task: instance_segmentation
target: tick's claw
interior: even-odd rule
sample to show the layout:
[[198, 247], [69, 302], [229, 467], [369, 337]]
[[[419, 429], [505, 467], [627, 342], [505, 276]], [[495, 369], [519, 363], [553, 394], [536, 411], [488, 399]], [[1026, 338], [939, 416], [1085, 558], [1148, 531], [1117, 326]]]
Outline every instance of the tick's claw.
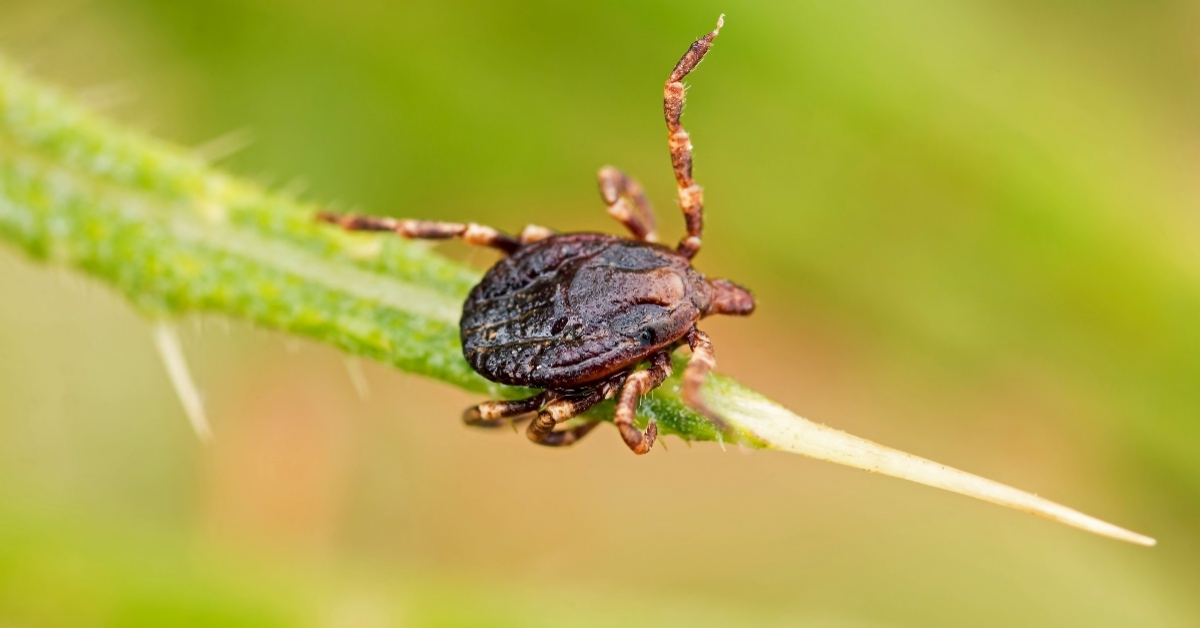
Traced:
[[477, 406], [473, 406], [465, 410], [462, 415], [462, 420], [465, 424], [472, 425], [478, 424], [483, 420]]
[[651, 451], [657, 438], [658, 431], [656, 421], [650, 420], [647, 425], [645, 431], [639, 434], [640, 438], [636, 444], [631, 444], [631, 450], [636, 454], [643, 455]]

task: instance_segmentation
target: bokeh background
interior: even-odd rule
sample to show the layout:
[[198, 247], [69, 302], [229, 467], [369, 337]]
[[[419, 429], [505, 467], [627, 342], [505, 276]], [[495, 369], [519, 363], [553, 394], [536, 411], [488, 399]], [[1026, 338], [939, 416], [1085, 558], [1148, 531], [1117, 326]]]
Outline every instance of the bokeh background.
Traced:
[[[204, 447], [190, 431], [153, 348], [147, 323], [103, 286], [0, 250], [0, 621], [12, 626], [146, 625], [457, 626], [1200, 626], [1200, 38], [1200, 5], [1187, 1], [773, 2], [435, 2], [232, 0], [2, 0], [0, 52], [115, 118], [203, 152], [244, 176], [372, 213], [484, 222], [514, 230], [531, 221], [564, 229], [612, 229], [593, 186], [597, 168], [615, 163], [644, 181], [670, 240], [680, 232], [660, 110], [661, 82], [687, 45], [725, 11], [728, 23], [710, 57], [693, 76], [686, 116], [710, 210], [701, 269], [752, 285], [761, 306], [753, 318], [710, 321], [722, 370], [812, 419], [1050, 497], [1160, 539], [1157, 549], [1136, 548], [932, 489], [782, 454], [743, 452], [670, 440], [648, 457], [634, 458], [609, 428], [567, 452], [532, 447], [518, 434], [464, 430], [457, 417], [472, 395], [216, 316], [185, 320], [184, 341], [218, 438]], [[449, 243], [444, 252], [483, 268], [493, 257]]]

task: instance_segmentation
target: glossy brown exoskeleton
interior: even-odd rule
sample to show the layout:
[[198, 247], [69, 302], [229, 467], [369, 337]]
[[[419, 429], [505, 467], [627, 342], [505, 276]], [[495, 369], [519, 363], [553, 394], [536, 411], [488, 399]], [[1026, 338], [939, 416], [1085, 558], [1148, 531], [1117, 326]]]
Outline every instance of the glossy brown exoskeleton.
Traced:
[[693, 43], [668, 78], [663, 92], [670, 151], [687, 232], [675, 249], [656, 243], [654, 216], [638, 183], [612, 167], [599, 171], [600, 191], [611, 215], [630, 229], [632, 239], [594, 233], [557, 234], [543, 227], [527, 226], [517, 238], [480, 225], [422, 221], [321, 213], [321, 219], [351, 230], [391, 231], [408, 238], [456, 238], [501, 250], [508, 255], [489, 270], [465, 301], [460, 329], [464, 355], [476, 372], [497, 383], [545, 389], [540, 394], [518, 401], [488, 401], [466, 411], [464, 419], [471, 425], [494, 426], [537, 413], [526, 432], [531, 440], [544, 445], [570, 445], [595, 427], [596, 421], [557, 431], [556, 426], [619, 392], [614, 421], [627, 445], [637, 454], [649, 452], [658, 432], [652, 420], [642, 432], [633, 425], [638, 399], [662, 383], [672, 373], [671, 352], [685, 342], [693, 350], [680, 387], [685, 401], [724, 429], [720, 419], [701, 401], [700, 388], [715, 363], [711, 341], [695, 324], [709, 314], [748, 315], [755, 305], [749, 291], [727, 280], [708, 279], [690, 264], [700, 247], [703, 218], [703, 191], [692, 179], [690, 138], [679, 122], [685, 96], [682, 80], [705, 56], [723, 23], [723, 15], [715, 30]]

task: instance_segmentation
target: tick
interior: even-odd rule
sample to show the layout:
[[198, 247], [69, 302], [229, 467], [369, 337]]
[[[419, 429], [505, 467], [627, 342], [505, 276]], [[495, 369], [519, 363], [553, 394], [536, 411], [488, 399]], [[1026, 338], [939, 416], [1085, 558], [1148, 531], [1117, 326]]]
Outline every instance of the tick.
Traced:
[[724, 22], [721, 16], [716, 29], [694, 42], [672, 71], [664, 86], [664, 108], [670, 154], [687, 232], [674, 249], [657, 243], [654, 214], [639, 184], [616, 168], [606, 166], [598, 172], [599, 188], [609, 214], [630, 230], [631, 238], [595, 233], [557, 233], [540, 226], [528, 225], [515, 237], [482, 225], [321, 213], [318, 218], [353, 231], [390, 231], [406, 238], [438, 239], [459, 238], [470, 244], [492, 247], [506, 254], [471, 291], [463, 306], [460, 328], [464, 357], [483, 377], [502, 384], [543, 389], [539, 394], [517, 401], [487, 401], [465, 411], [464, 422], [478, 426], [497, 426], [533, 416], [526, 432], [530, 440], [542, 445], [563, 446], [576, 442], [598, 425], [596, 420], [563, 429], [558, 426], [606, 399], [619, 396], [613, 421], [631, 451], [646, 454], [656, 441], [657, 427], [651, 419], [643, 432], [633, 424], [639, 398], [660, 385], [672, 372], [671, 352], [686, 343], [692, 352], [681, 382], [683, 400], [725, 432], [725, 424], [704, 404], [699, 391], [715, 361], [712, 342], [696, 323], [709, 314], [749, 315], [756, 305], [750, 291], [730, 281], [707, 278], [691, 265], [700, 248], [703, 222], [703, 191], [692, 178], [692, 144], [680, 121], [685, 95], [683, 80], [704, 58]]

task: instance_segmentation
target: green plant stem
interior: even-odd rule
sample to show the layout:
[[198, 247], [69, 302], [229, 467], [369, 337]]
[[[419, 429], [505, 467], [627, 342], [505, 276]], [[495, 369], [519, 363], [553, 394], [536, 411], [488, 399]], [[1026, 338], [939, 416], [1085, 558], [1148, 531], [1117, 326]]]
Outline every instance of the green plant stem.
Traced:
[[[473, 372], [462, 357], [457, 324], [462, 301], [480, 273], [437, 255], [424, 244], [387, 236], [350, 234], [313, 220], [318, 207], [216, 171], [194, 154], [110, 124], [0, 62], [0, 238], [36, 259], [84, 272], [116, 288], [149, 317], [166, 318], [193, 311], [240, 317], [258, 325], [336, 345], [348, 354], [365, 357], [489, 396], [519, 396], [529, 391], [498, 386]], [[1145, 544], [1153, 541], [1011, 488], [866, 441], [807, 421], [725, 377], [713, 375], [705, 389], [706, 399], [736, 429], [739, 445], [784, 450], [901, 477], [1028, 511], [1113, 537]], [[674, 376], [640, 403], [638, 416], [657, 421], [661, 432], [692, 440], [715, 440], [718, 432], [680, 400], [679, 367]], [[592, 411], [593, 416], [610, 420], [613, 406], [609, 402]]]

